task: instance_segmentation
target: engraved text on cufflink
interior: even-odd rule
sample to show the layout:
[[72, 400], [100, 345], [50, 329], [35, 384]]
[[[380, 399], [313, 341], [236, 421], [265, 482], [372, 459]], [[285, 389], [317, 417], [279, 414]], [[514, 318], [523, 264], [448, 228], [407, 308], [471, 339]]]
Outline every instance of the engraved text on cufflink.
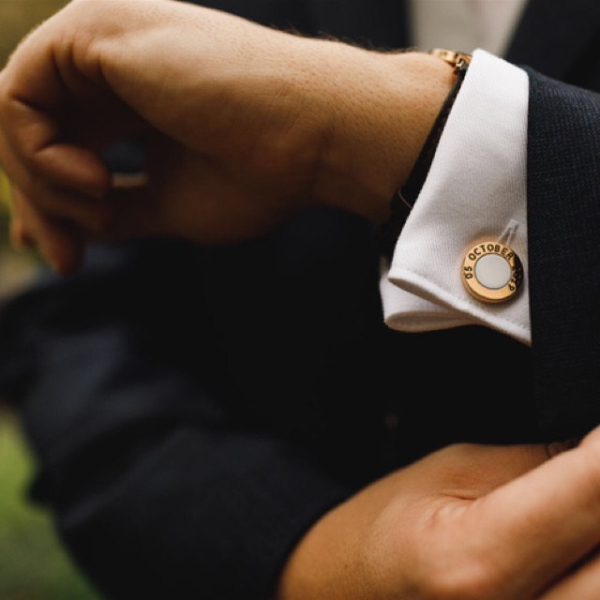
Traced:
[[509, 246], [493, 241], [486, 241], [473, 246], [466, 254], [463, 262], [462, 273], [462, 278], [468, 292], [480, 301], [492, 303], [504, 302], [512, 298], [520, 290], [523, 280], [523, 266], [517, 254]]

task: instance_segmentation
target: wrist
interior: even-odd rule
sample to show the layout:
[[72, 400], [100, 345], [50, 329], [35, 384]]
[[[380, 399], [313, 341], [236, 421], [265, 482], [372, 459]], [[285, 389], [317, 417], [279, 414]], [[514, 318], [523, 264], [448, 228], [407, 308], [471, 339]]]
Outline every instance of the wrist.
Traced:
[[390, 199], [396, 190], [405, 183], [455, 79], [452, 67], [436, 57], [421, 52], [389, 53], [374, 52], [340, 44], [338, 50], [341, 56], [339, 72], [344, 78], [329, 78], [328, 83], [336, 85], [329, 96], [333, 99], [328, 142], [321, 152], [315, 190], [315, 198], [320, 204], [347, 209], [376, 223], [384, 222], [390, 215]]

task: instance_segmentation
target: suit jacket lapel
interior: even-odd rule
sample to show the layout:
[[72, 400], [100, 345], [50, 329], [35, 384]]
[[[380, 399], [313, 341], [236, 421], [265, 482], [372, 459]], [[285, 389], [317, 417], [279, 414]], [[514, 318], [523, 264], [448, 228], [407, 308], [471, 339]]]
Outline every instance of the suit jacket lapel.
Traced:
[[597, 206], [600, 195], [595, 157], [599, 155], [600, 145], [595, 132], [600, 113], [597, 96], [554, 81], [559, 80], [591, 88], [599, 85], [596, 45], [600, 28], [600, 2], [596, 0], [530, 0], [506, 57], [510, 62], [528, 65], [530, 81], [528, 132], [528, 223], [531, 311], [537, 420], [540, 428], [551, 439], [581, 434], [600, 421], [596, 374], [600, 351], [598, 344], [591, 343], [600, 327], [595, 300], [600, 292], [600, 280], [595, 276], [600, 258], [591, 234], [599, 225]]
[[586, 51], [592, 39], [600, 30], [600, 2], [596, 0], [530, 0], [525, 10], [508, 51], [506, 57], [512, 63], [525, 64], [546, 75], [558, 79], [567, 81], [574, 66]]

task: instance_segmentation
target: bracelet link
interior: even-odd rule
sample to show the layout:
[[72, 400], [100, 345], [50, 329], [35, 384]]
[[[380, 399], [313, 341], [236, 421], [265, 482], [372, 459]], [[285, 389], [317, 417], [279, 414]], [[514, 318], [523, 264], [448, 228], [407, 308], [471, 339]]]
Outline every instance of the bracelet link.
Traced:
[[443, 60], [454, 67], [456, 73], [467, 68], [471, 61], [472, 57], [470, 54], [446, 49], [435, 48], [429, 51], [429, 54], [433, 55]]

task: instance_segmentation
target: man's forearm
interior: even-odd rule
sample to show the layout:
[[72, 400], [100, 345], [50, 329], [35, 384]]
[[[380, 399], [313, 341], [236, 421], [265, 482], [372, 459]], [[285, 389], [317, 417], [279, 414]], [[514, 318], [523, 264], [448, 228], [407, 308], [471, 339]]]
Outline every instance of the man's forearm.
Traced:
[[316, 41], [315, 46], [315, 62], [329, 56], [328, 63], [317, 76], [324, 88], [321, 95], [331, 103], [327, 112], [331, 121], [330, 137], [321, 154], [315, 197], [320, 204], [339, 206], [375, 222], [382, 222], [389, 214], [389, 201], [394, 192], [405, 182], [455, 78], [452, 68], [440, 59], [421, 52], [384, 53], [364, 50], [344, 44]]

